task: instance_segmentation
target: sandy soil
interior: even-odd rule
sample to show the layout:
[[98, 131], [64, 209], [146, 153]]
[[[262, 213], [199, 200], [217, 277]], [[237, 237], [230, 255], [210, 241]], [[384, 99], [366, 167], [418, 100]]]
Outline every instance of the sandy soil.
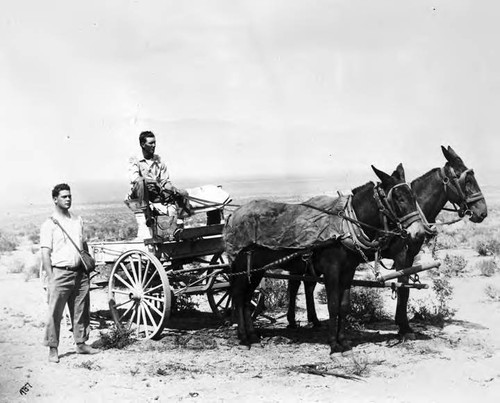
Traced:
[[[304, 327], [296, 330], [286, 329], [286, 321], [281, 315], [274, 324], [265, 318], [259, 321], [263, 337], [262, 344], [249, 350], [238, 346], [234, 328], [223, 328], [207, 311], [175, 318], [161, 340], [136, 343], [122, 350], [104, 350], [96, 356], [75, 355], [70, 329], [63, 321], [60, 364], [47, 363], [47, 349], [41, 345], [46, 308], [44, 291], [38, 278], [25, 282], [23, 274], [9, 274], [0, 261], [0, 401], [47, 401], [122, 401], [145, 402], [149, 401], [250, 402], [313, 401], [382, 402], [494, 402], [500, 395], [500, 302], [487, 301], [483, 288], [488, 284], [500, 285], [500, 274], [490, 278], [476, 276], [454, 279], [455, 292], [452, 304], [457, 310], [455, 319], [442, 328], [414, 324], [418, 339], [402, 342], [395, 338], [397, 328], [390, 322], [380, 322], [362, 331], [350, 331], [355, 347], [351, 353], [330, 356], [326, 340], [326, 328], [317, 330]], [[105, 292], [97, 290], [92, 293], [93, 328], [91, 342], [99, 346], [100, 333], [107, 325], [99, 311], [106, 308]], [[20, 396], [19, 389], [27, 382], [32, 386], [26, 396]], [[318, 303], [319, 319], [327, 319], [326, 307]], [[389, 301], [388, 312], [394, 312], [395, 301]], [[305, 325], [305, 313], [303, 309], [297, 314]], [[335, 375], [358, 375], [358, 378], [346, 379]], [[476, 258], [470, 252], [467, 260]]]

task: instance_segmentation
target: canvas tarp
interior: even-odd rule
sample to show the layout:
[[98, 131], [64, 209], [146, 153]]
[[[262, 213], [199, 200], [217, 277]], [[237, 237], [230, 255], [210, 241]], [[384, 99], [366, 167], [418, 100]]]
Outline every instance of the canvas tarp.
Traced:
[[338, 216], [338, 212], [343, 211], [349, 197], [343, 196], [336, 198], [325, 196], [317, 196], [301, 204], [290, 204], [261, 200], [256, 200], [248, 203], [235, 210], [228, 220], [223, 233], [226, 251], [231, 261], [244, 248], [254, 244], [275, 250], [284, 249], [303, 249], [315, 246], [337, 238], [346, 232], [343, 228], [343, 220]]

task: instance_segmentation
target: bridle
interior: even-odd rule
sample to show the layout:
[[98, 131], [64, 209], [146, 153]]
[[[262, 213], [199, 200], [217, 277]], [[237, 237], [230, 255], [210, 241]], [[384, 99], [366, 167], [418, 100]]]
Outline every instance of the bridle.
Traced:
[[454, 207], [454, 209], [443, 208], [444, 210], [458, 212], [459, 216], [463, 217], [466, 215], [472, 215], [472, 211], [470, 209], [470, 204], [474, 203], [480, 200], [484, 200], [484, 197], [481, 191], [472, 194], [468, 196], [465, 189], [465, 182], [468, 174], [474, 175], [474, 171], [471, 169], [467, 169], [458, 176], [453, 168], [449, 166], [450, 175], [448, 176], [445, 170], [446, 166], [440, 169], [440, 174], [442, 182], [443, 183], [445, 192], [451, 191], [458, 196], [459, 202], [455, 203], [449, 198], [450, 202]]
[[393, 197], [394, 190], [399, 187], [407, 187], [410, 192], [413, 191], [408, 183], [399, 183], [389, 189], [387, 195], [380, 186], [376, 186], [374, 194], [376, 200], [380, 211], [383, 216], [384, 228], [388, 228], [387, 218], [393, 221], [402, 232], [415, 222], [421, 220], [421, 217], [415, 203], [415, 211], [409, 213], [402, 217], [398, 217], [396, 213], [395, 204]]

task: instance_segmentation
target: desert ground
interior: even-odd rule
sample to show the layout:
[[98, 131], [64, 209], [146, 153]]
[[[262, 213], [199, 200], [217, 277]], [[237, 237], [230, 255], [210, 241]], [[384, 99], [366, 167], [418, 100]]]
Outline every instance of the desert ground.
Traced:
[[[317, 310], [323, 326], [318, 329], [307, 326], [303, 295], [299, 295], [299, 329], [287, 329], [283, 311], [268, 312], [257, 323], [262, 335], [262, 343], [249, 349], [238, 344], [235, 328], [215, 320], [202, 296], [196, 311], [174, 314], [161, 340], [136, 342], [123, 348], [103, 349], [103, 335], [110, 331], [112, 325], [107, 314], [106, 289], [96, 289], [91, 292], [92, 329], [90, 343], [101, 350], [99, 354], [90, 356], [76, 354], [68, 324], [64, 319], [61, 330], [60, 363], [52, 364], [47, 361], [48, 349], [41, 344], [46, 312], [46, 296], [40, 279], [12, 268], [22, 260], [25, 267], [36, 266], [36, 243], [24, 236], [15, 251], [3, 253], [0, 259], [0, 350], [0, 402], [25, 401], [55, 402], [60, 401], [127, 401], [271, 402], [297, 401], [318, 402], [335, 401], [360, 402], [496, 402], [500, 393], [500, 273], [496, 264], [496, 254], [482, 256], [474, 247], [450, 242], [461, 232], [477, 231], [468, 224], [459, 223], [442, 235], [437, 257], [444, 261], [447, 255], [460, 257], [465, 266], [448, 278], [454, 289], [448, 303], [454, 314], [439, 325], [429, 321], [411, 321], [417, 337], [414, 341], [397, 339], [397, 329], [390, 317], [394, 314], [395, 306], [390, 290], [383, 290], [384, 309], [389, 317], [351, 327], [348, 334], [354, 343], [353, 351], [331, 355], [326, 340], [327, 307], [316, 297]], [[432, 287], [428, 290], [412, 290], [410, 298], [416, 305], [433, 300]], [[489, 223], [486, 237], [499, 234], [494, 223]], [[480, 269], [486, 260], [494, 263], [487, 275]], [[422, 282], [432, 283], [432, 275], [428, 273], [421, 275]], [[25, 384], [28, 390], [24, 396], [19, 393]]]

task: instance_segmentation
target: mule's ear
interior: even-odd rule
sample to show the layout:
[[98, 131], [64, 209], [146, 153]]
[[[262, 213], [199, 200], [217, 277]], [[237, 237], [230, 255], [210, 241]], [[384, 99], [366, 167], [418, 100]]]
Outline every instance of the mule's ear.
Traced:
[[402, 163], [399, 163], [395, 171], [393, 172], [392, 176], [397, 179], [403, 182], [405, 182], [405, 174], [404, 169]]
[[451, 158], [452, 160], [452, 157], [448, 150], [443, 146], [441, 146], [441, 147], [443, 154], [448, 162], [449, 161], [450, 161]]
[[382, 182], [383, 183], [390, 183], [391, 177], [391, 176], [382, 171], [378, 170], [377, 168], [372, 165], [371, 164], [372, 169]]
[[452, 148], [451, 146], [448, 146], [448, 151], [454, 160], [463, 164], [463, 162], [461, 158], [458, 155]]
[[451, 147], [452, 146], [448, 146], [448, 150], [442, 146], [441, 145], [443, 153], [445, 157], [449, 163], [456, 167], [465, 167], [465, 166], [462, 160], [458, 155]]

